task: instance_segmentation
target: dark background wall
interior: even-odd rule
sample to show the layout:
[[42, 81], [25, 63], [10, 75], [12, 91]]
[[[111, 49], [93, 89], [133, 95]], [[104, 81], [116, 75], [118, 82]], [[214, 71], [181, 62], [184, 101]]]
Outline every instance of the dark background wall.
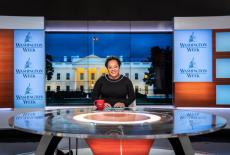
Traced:
[[121, 0], [56, 0], [39, 0], [35, 1], [27, 0], [22, 0], [18, 1], [12, 0], [2, 0], [0, 3], [0, 15], [28, 16], [44, 16], [48, 19], [63, 20], [171, 20], [175, 16], [209, 16], [230, 15], [230, 0], [216, 0], [212, 1], [208, 0], [194, 0], [190, 1], [186, 0]]

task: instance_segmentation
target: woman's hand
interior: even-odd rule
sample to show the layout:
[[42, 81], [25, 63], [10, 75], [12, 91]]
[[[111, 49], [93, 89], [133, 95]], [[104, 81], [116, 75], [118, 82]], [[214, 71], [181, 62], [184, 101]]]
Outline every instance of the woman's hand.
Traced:
[[125, 104], [120, 102], [118, 102], [113, 106], [116, 108], [125, 108]]
[[112, 106], [108, 103], [104, 103], [104, 108], [111, 108]]

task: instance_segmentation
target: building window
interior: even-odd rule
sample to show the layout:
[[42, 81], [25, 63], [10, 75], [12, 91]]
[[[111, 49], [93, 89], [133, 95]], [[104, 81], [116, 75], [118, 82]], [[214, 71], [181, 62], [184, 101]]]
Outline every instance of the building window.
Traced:
[[91, 73], [91, 80], [95, 80], [95, 73]]
[[47, 91], [50, 91], [51, 90], [51, 86], [47, 86]]
[[125, 73], [125, 76], [129, 78], [129, 73]]
[[138, 93], [139, 92], [138, 88], [139, 90], [138, 86], [135, 86], [135, 93]]
[[66, 80], [70, 80], [70, 73], [66, 73]]
[[135, 73], [135, 80], [138, 80], [138, 73]]
[[80, 87], [80, 91], [83, 92], [84, 90], [84, 86], [82, 84]]
[[60, 91], [60, 86], [57, 86], [56, 89], [56, 91]]
[[84, 80], [84, 73], [80, 73], [80, 80]]
[[68, 84], [66, 87], [66, 91], [70, 91], [70, 86]]
[[57, 80], [60, 80], [60, 73], [57, 73]]

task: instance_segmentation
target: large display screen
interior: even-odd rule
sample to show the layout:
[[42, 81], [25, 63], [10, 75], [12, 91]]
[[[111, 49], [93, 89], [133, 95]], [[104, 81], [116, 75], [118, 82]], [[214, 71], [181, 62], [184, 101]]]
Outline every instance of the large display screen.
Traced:
[[212, 31], [210, 30], [176, 30], [174, 33], [174, 82], [211, 82], [212, 80]]
[[46, 81], [47, 105], [68, 105], [91, 104], [91, 93], [97, 79], [104, 74], [108, 74], [104, 64], [107, 56], [117, 56], [122, 61], [121, 68], [121, 74], [130, 78], [133, 83], [137, 98], [136, 102], [144, 104], [160, 104], [164, 103], [171, 104], [172, 88], [171, 80], [172, 82], [172, 33], [101, 33], [53, 33], [46, 33], [46, 48], [47, 64], [51, 64], [46, 69], [49, 74], [47, 77], [49, 77]]

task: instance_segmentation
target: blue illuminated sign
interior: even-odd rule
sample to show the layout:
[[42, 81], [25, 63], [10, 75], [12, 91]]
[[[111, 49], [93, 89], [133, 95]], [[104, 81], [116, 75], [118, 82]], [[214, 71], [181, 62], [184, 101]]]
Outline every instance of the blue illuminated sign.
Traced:
[[45, 85], [45, 61], [44, 38], [44, 30], [15, 30], [14, 33], [14, 100], [15, 108], [40, 108], [44, 107], [45, 103], [45, 93], [44, 89]]
[[174, 82], [211, 82], [212, 80], [212, 31], [210, 30], [176, 30], [174, 33]]

